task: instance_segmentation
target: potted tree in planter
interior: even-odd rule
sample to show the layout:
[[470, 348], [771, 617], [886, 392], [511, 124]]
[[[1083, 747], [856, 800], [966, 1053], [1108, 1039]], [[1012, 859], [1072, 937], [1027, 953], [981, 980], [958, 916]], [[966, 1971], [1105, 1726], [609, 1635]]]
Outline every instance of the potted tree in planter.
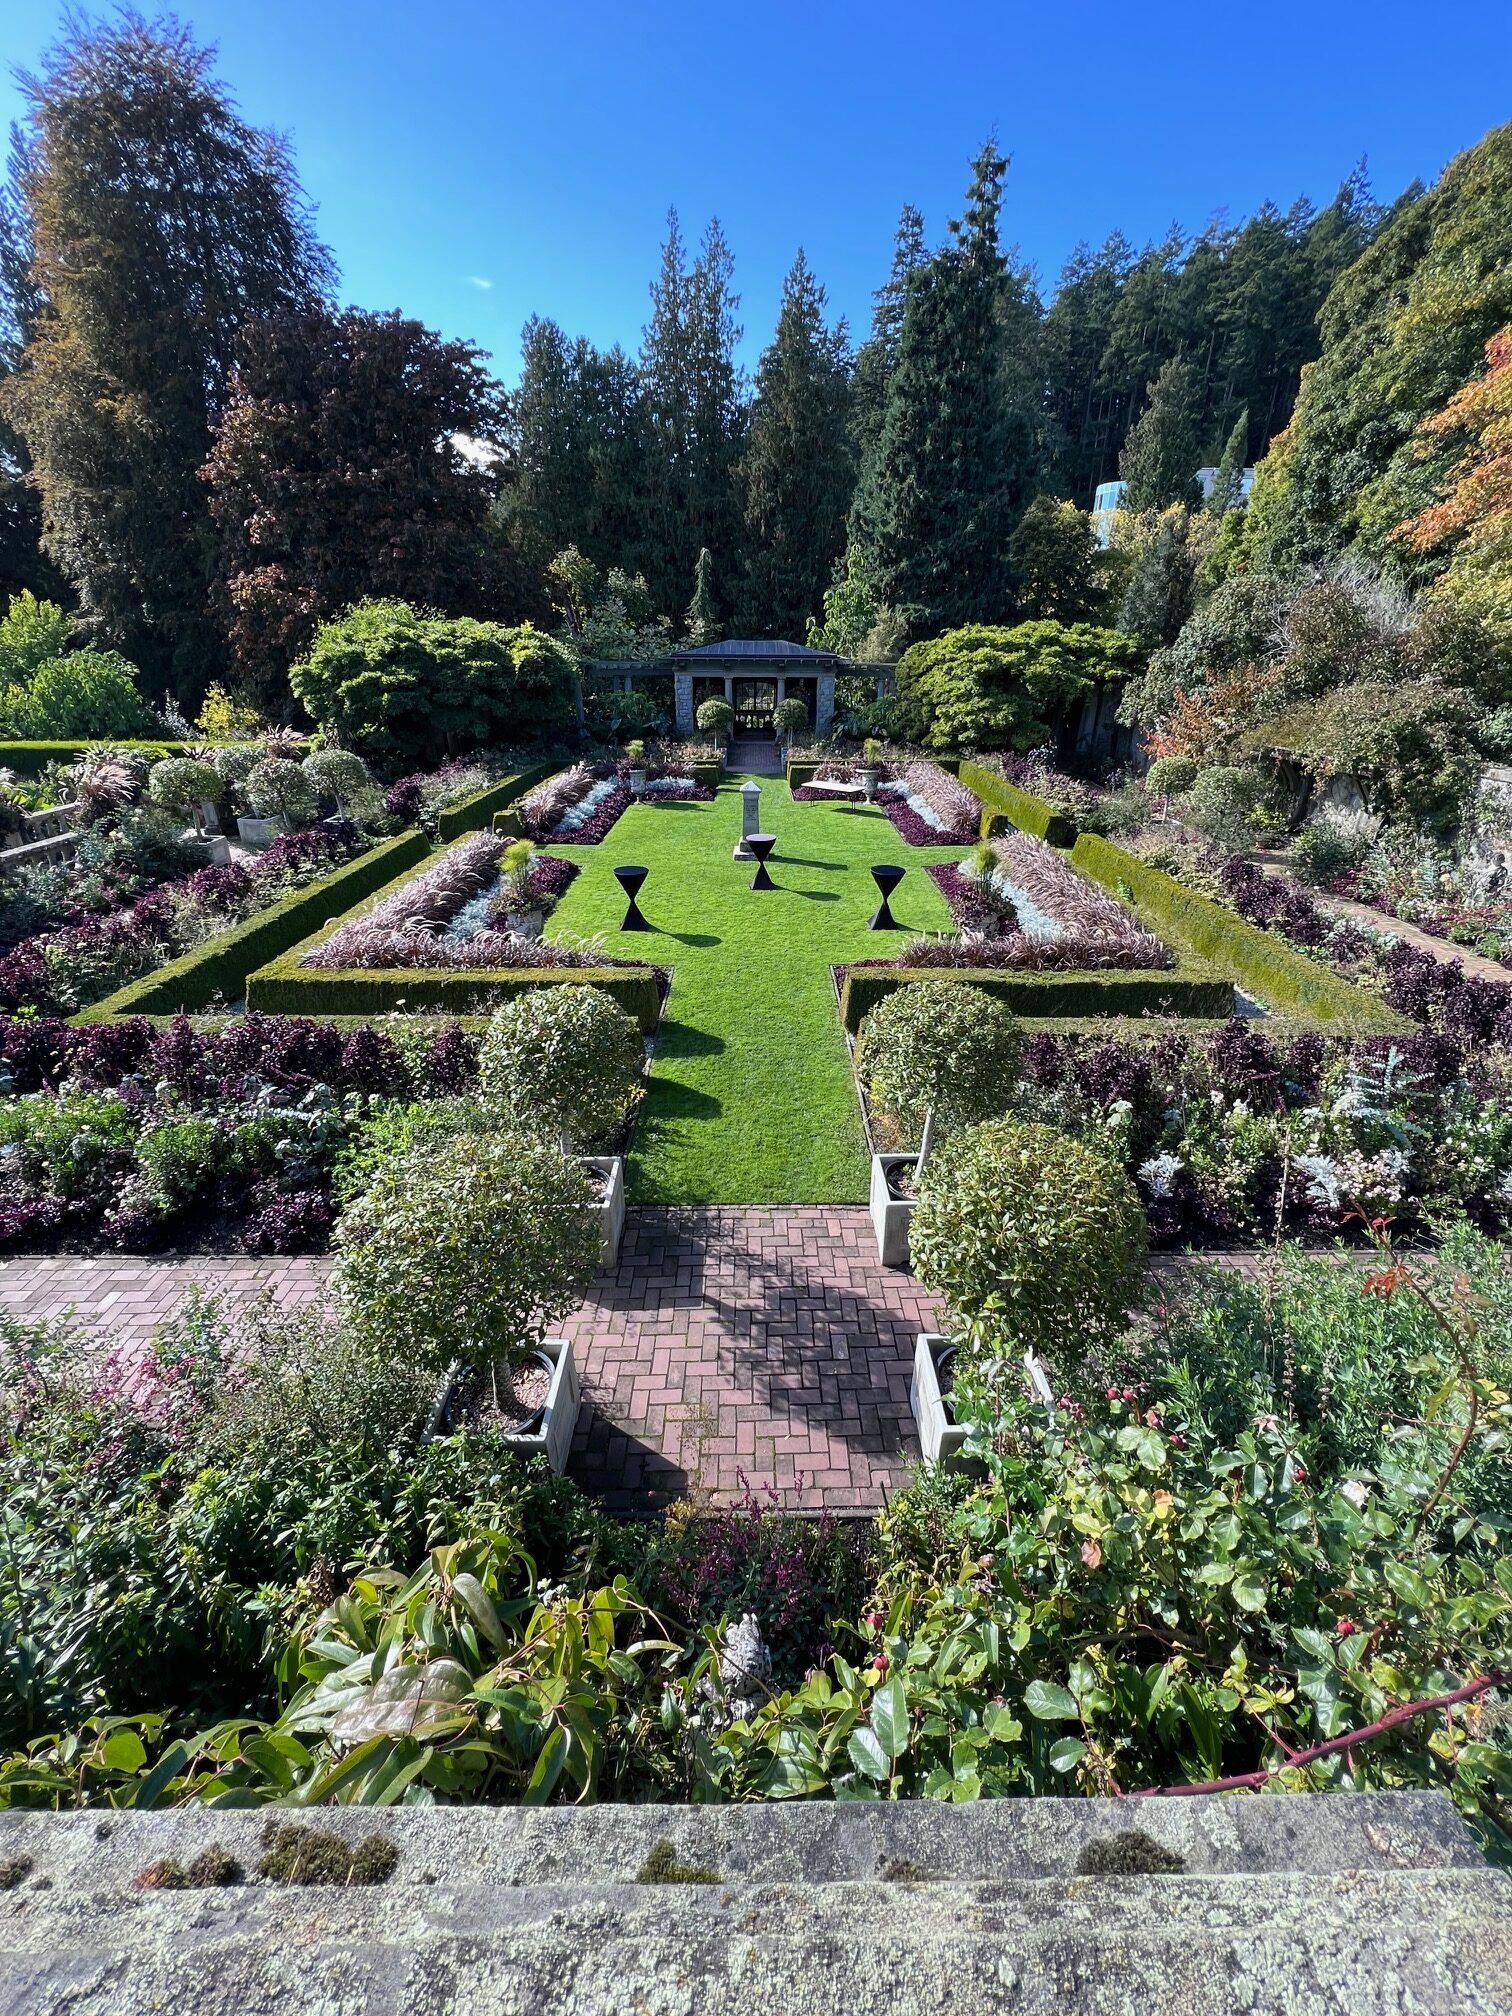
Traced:
[[[189, 758], [167, 758], [155, 764], [148, 775], [147, 792], [152, 803], [176, 817], [192, 821], [196, 839], [207, 840], [215, 817], [215, 802], [223, 789], [220, 777], [210, 763]], [[212, 844], [212, 859], [222, 864], [230, 858], [229, 844], [217, 834], [219, 850]]]
[[570, 1340], [545, 1334], [577, 1304], [598, 1260], [599, 1236], [584, 1170], [547, 1139], [474, 1130], [415, 1143], [380, 1163], [337, 1227], [337, 1287], [349, 1326], [369, 1347], [434, 1369], [442, 1388], [432, 1426], [456, 1425], [463, 1412], [500, 1427], [507, 1440], [524, 1454], [543, 1454], [558, 1475], [565, 1467], [579, 1405], [578, 1379]]
[[859, 777], [866, 804], [874, 803], [879, 780], [880, 758], [880, 745], [875, 739], [867, 738], [863, 744], [863, 759]]
[[300, 764], [287, 758], [269, 756], [256, 763], [245, 780], [245, 792], [254, 816], [238, 818], [238, 834], [248, 845], [261, 848], [313, 815], [316, 796]]
[[532, 874], [538, 853], [535, 844], [527, 838], [513, 840], [505, 849], [501, 859], [503, 875], [503, 899], [507, 929], [511, 935], [524, 940], [540, 939], [543, 935], [546, 912], [543, 900], [532, 884]]
[[340, 748], [329, 748], [316, 751], [304, 758], [300, 766], [319, 805], [329, 805], [339, 816], [359, 819], [382, 810], [382, 797], [365, 763], [352, 751]]
[[734, 709], [726, 699], [711, 696], [699, 705], [695, 718], [698, 729], [703, 733], [725, 744], [727, 748], [733, 732], [735, 721]]
[[638, 1023], [604, 993], [591, 985], [565, 984], [532, 989], [497, 1010], [479, 1048], [479, 1087], [482, 1098], [509, 1126], [548, 1137], [579, 1161], [595, 1191], [602, 1266], [617, 1261], [625, 1217], [624, 1154], [615, 1151], [644, 1089], [645, 1045]]
[[[1147, 1235], [1143, 1206], [1125, 1174], [1106, 1155], [1051, 1127], [1004, 1117], [961, 1130], [938, 1150], [921, 1179], [910, 1239], [920, 1283], [947, 1298], [964, 1362], [978, 1368], [1021, 1358], [1030, 1390], [1053, 1410], [1055, 1393], [1075, 1384], [1087, 1353], [1116, 1347], [1143, 1286]], [[926, 1454], [949, 1455], [964, 1443], [949, 1402], [956, 1361], [946, 1360], [947, 1339], [923, 1332], [917, 1340], [911, 1401]], [[1060, 1383], [1051, 1385], [1047, 1364]]]
[[871, 1211], [881, 1264], [906, 1268], [910, 1263], [910, 1228], [921, 1178], [934, 1140], [1008, 1109], [1015, 1092], [1021, 1047], [1019, 1026], [1011, 1011], [980, 989], [938, 979], [902, 984], [867, 1014], [856, 1042], [856, 1069], [878, 1131], [886, 1129], [896, 1141], [920, 1140], [918, 1151], [873, 1152], [870, 1194]]
[[628, 781], [631, 794], [638, 797], [645, 789], [647, 780], [646, 757], [646, 745], [642, 739], [628, 741], [625, 752], [629, 765]]

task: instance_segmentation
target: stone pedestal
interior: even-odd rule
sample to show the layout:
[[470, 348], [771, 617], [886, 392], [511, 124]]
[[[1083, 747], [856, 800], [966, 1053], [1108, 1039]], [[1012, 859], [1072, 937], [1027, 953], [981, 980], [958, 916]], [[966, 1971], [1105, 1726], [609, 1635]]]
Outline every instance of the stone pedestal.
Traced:
[[741, 837], [733, 851], [733, 858], [737, 860], [752, 860], [756, 858], [748, 843], [751, 835], [760, 833], [760, 785], [753, 780], [748, 780], [740, 786], [742, 802], [742, 820]]
[[691, 734], [695, 726], [693, 699], [693, 673], [676, 672], [674, 676], [675, 704], [675, 720], [677, 731], [681, 734]]

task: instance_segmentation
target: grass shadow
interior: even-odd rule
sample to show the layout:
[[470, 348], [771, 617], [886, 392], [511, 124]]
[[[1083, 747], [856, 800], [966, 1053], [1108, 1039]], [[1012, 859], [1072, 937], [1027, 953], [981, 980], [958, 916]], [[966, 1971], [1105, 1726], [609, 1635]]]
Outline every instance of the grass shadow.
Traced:
[[717, 946], [723, 943], [723, 939], [717, 935], [672, 931], [653, 926], [655, 933], [694, 948], [707, 948]]
[[687, 1024], [663, 1020], [658, 1029], [654, 1054], [658, 1059], [722, 1054], [727, 1047], [724, 1039], [708, 1031]]
[[840, 893], [836, 891], [791, 890], [787, 893], [795, 895], [805, 900], [812, 900], [832, 902], [837, 902], [841, 900]]

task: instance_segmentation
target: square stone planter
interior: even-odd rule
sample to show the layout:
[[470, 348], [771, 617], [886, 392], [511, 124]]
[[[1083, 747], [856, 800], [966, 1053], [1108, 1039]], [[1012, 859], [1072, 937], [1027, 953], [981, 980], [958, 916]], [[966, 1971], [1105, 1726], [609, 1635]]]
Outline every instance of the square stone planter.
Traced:
[[246, 846], [260, 850], [271, 845], [289, 830], [283, 818], [275, 817], [266, 819], [244, 815], [237, 818], [238, 837]]
[[580, 1389], [572, 1339], [548, 1338], [541, 1343], [539, 1350], [555, 1361], [555, 1370], [549, 1383], [541, 1426], [534, 1434], [508, 1434], [504, 1438], [513, 1449], [526, 1456], [544, 1454], [554, 1474], [561, 1475], [565, 1472], [580, 1406]]
[[608, 1268], [617, 1264], [624, 1226], [626, 1209], [625, 1198], [624, 1158], [620, 1156], [585, 1156], [578, 1158], [587, 1169], [607, 1178], [608, 1186], [606, 1194], [599, 1207], [601, 1230], [601, 1267]]
[[870, 1210], [878, 1245], [879, 1261], [887, 1267], [908, 1268], [910, 1261], [909, 1229], [915, 1202], [892, 1197], [888, 1186], [888, 1173], [896, 1167], [917, 1165], [918, 1156], [910, 1154], [876, 1154], [871, 1160]]
[[950, 1341], [944, 1334], [923, 1332], [916, 1335], [913, 1373], [910, 1390], [910, 1403], [919, 1433], [922, 1454], [926, 1462], [943, 1464], [957, 1458], [966, 1438], [966, 1431], [953, 1421], [941, 1393], [936, 1360]]

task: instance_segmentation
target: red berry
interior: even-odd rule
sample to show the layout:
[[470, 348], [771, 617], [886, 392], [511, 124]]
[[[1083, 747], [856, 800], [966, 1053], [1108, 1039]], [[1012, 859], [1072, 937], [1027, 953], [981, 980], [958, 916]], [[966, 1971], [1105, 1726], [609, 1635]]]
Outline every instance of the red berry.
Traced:
[[1110, 1401], [1117, 1401], [1119, 1397], [1119, 1389], [1113, 1386], [1107, 1387], [1107, 1399]]
[[1169, 1443], [1172, 1448], [1179, 1449], [1184, 1446], [1184, 1437], [1179, 1433], [1172, 1433], [1169, 1437]]
[[873, 1668], [880, 1673], [885, 1672], [889, 1664], [887, 1654], [878, 1654], [872, 1661]]
[[1338, 1621], [1337, 1628], [1337, 1635], [1342, 1638], [1346, 1638], [1355, 1634], [1357, 1627], [1351, 1620], [1345, 1618]]
[[1133, 1401], [1135, 1397], [1134, 1389], [1126, 1387], [1122, 1392], [1122, 1397], [1124, 1401]]

